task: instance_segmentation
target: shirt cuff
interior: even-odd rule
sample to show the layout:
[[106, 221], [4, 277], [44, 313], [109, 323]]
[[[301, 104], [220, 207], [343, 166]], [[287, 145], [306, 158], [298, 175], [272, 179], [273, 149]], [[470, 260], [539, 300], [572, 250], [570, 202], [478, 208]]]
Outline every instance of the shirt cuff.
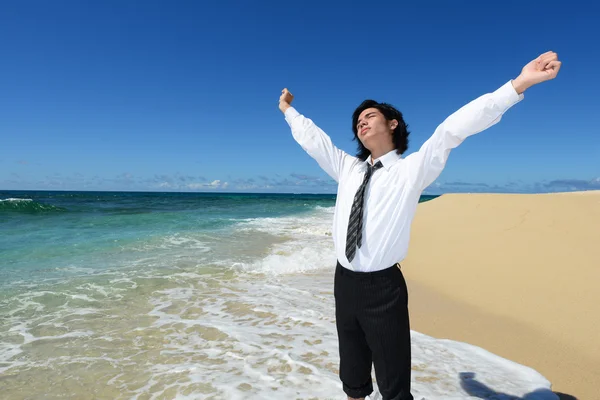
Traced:
[[512, 79], [496, 90], [496, 94], [500, 97], [501, 101], [500, 103], [508, 109], [515, 104], [521, 101], [524, 97], [524, 93], [518, 94], [512, 84]]
[[298, 111], [294, 108], [293, 107], [289, 107], [284, 113], [286, 121], [290, 124], [294, 118], [300, 115]]

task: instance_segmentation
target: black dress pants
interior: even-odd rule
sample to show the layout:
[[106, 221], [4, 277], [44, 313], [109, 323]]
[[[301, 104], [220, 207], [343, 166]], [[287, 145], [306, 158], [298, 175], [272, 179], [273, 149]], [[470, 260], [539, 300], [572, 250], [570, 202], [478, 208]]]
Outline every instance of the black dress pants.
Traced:
[[336, 309], [336, 323], [339, 341], [340, 367], [339, 375], [342, 382], [344, 391], [349, 397], [360, 398], [371, 394], [373, 390], [371, 375], [371, 369], [374, 364], [377, 383], [384, 400], [413, 400], [410, 390], [411, 380], [411, 352], [407, 286], [398, 264], [380, 271], [368, 273], [350, 271], [338, 263], [336, 268], [334, 290]]

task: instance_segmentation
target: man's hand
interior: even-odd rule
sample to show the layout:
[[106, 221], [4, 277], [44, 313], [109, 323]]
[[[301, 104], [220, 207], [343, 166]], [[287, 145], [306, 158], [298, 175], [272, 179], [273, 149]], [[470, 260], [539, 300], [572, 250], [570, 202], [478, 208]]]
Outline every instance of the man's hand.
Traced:
[[556, 53], [551, 51], [548, 51], [530, 62], [526, 65], [523, 68], [520, 75], [512, 81], [513, 86], [519, 95], [522, 93], [528, 88], [536, 84], [549, 80], [554, 79], [557, 75], [561, 66], [561, 64]]
[[282, 93], [279, 99], [279, 108], [283, 114], [286, 110], [291, 107], [291, 104], [294, 98], [294, 96], [289, 92], [287, 88], [286, 88], [282, 90]]

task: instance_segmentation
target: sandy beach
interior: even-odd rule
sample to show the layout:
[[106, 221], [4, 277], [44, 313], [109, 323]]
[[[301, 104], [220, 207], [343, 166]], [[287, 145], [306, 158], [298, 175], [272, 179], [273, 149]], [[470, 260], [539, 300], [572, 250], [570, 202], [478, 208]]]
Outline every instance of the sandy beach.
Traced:
[[600, 400], [600, 289], [600, 191], [568, 193], [540, 194], [448, 194], [429, 202], [420, 204], [414, 221], [409, 254], [402, 264], [409, 285], [412, 329], [436, 337], [467, 342], [514, 361], [534, 368], [552, 382], [554, 390], [564, 399]]

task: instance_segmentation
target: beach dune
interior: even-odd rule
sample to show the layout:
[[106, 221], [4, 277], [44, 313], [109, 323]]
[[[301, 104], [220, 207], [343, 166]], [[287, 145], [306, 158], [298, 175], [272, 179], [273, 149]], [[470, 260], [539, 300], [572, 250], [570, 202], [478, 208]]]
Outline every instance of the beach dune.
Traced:
[[600, 191], [544, 194], [447, 194], [419, 205], [412, 230], [410, 252], [401, 265], [409, 284], [412, 329], [436, 337], [467, 342], [537, 370], [552, 382], [553, 390], [584, 400], [600, 399], [600, 236]]

